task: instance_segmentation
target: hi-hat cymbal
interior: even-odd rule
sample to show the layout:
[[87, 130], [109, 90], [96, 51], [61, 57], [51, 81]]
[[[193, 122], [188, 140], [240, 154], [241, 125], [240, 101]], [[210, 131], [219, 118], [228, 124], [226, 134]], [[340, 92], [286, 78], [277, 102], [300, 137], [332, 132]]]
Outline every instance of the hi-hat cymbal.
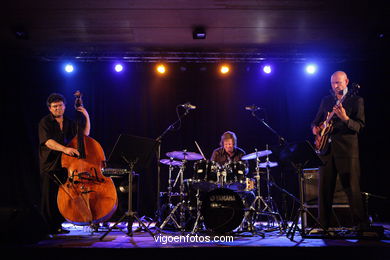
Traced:
[[279, 165], [278, 164], [277, 162], [269, 162], [271, 161], [267, 162], [261, 163], [259, 165], [260, 168], [275, 167]]
[[163, 164], [171, 166], [181, 166], [183, 163], [182, 162], [169, 159], [162, 159], [159, 161]]
[[244, 160], [248, 160], [255, 159], [259, 157], [263, 157], [268, 155], [272, 153], [272, 151], [270, 150], [262, 150], [264, 151], [260, 151], [245, 155], [240, 159]]
[[203, 159], [202, 155], [197, 153], [192, 152], [180, 151], [172, 151], [174, 152], [170, 152], [166, 153], [166, 156], [180, 160], [199, 160]]

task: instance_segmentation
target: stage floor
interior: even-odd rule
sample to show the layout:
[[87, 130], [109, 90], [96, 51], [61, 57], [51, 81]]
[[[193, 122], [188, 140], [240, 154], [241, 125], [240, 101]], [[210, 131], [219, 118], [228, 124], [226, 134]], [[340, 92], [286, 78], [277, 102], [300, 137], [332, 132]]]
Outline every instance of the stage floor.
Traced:
[[[246, 232], [233, 232], [232, 234], [220, 235], [204, 232], [193, 234], [189, 232], [183, 232], [156, 229], [153, 223], [149, 225], [149, 230], [153, 232], [154, 237], [144, 229], [139, 230], [137, 221], [133, 226], [133, 236], [128, 236], [125, 223], [121, 223], [117, 226], [122, 229], [115, 228], [108, 232], [108, 227], [99, 227], [98, 231], [93, 231], [88, 227], [77, 226], [67, 223], [62, 224], [64, 228], [71, 231], [67, 234], [50, 236], [36, 243], [27, 245], [11, 245], [6, 248], [12, 251], [13, 255], [23, 254], [41, 256], [56, 254], [63, 256], [70, 256], [77, 252], [77, 256], [88, 255], [119, 257], [130, 255], [158, 257], [167, 256], [192, 256], [191, 249], [197, 254], [203, 252], [227, 257], [234, 253], [242, 253], [247, 257], [270, 257], [274, 259], [286, 259], [286, 257], [315, 256], [315, 259], [334, 259], [343, 256], [353, 256], [359, 258], [364, 256], [370, 259], [390, 259], [390, 223], [378, 223], [374, 225], [384, 227], [384, 236], [376, 237], [369, 234], [365, 237], [358, 237], [348, 229], [336, 229], [338, 237], [328, 238], [313, 234], [303, 238], [299, 231], [295, 232], [293, 240], [286, 236], [289, 229], [281, 230], [276, 227], [272, 228], [263, 223], [257, 224], [258, 233]], [[168, 250], [159, 250], [164, 248]]]

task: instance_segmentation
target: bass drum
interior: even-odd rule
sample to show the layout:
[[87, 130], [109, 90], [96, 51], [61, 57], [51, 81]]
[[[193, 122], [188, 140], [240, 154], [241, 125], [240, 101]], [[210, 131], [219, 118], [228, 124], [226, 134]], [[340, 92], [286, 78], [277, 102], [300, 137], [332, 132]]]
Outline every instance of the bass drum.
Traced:
[[202, 205], [201, 212], [203, 216], [205, 225], [208, 230], [218, 233], [225, 233], [230, 232], [237, 228], [241, 223], [244, 217], [244, 205], [242, 200], [240, 196], [235, 192], [229, 189], [223, 188], [218, 188], [207, 193], [202, 200]]

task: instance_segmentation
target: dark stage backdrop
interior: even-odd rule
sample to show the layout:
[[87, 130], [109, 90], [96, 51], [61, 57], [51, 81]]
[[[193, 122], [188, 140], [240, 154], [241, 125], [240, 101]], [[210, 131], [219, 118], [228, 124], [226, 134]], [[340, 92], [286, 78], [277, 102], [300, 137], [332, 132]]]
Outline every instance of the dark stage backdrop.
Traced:
[[[155, 139], [163, 133], [184, 111], [176, 106], [189, 101], [198, 107], [181, 120], [181, 124], [163, 137], [161, 145], [161, 158], [166, 158], [166, 152], [186, 149], [198, 153], [194, 140], [198, 143], [208, 159], [213, 149], [218, 147], [221, 134], [229, 129], [238, 135], [238, 145], [248, 153], [278, 144], [278, 138], [246, 110], [245, 106], [254, 104], [264, 109], [255, 113], [289, 142], [308, 140], [312, 142], [310, 124], [316, 113], [321, 97], [330, 91], [330, 75], [337, 70], [346, 70], [351, 81], [359, 83], [362, 87], [360, 94], [365, 98], [367, 127], [361, 135], [362, 190], [379, 196], [390, 197], [388, 185], [390, 179], [387, 164], [388, 137], [385, 125], [389, 113], [386, 94], [388, 75], [384, 61], [379, 58], [370, 61], [347, 63], [321, 63], [317, 75], [308, 76], [304, 71], [304, 64], [291, 62], [275, 63], [272, 75], [263, 75], [258, 64], [233, 63], [230, 75], [222, 76], [217, 73], [217, 64], [205, 63], [169, 63], [166, 76], [156, 76], [153, 63], [126, 63], [123, 73], [113, 73], [112, 62], [93, 62], [75, 63], [76, 69], [72, 75], [64, 75], [62, 67], [63, 63], [38, 61], [34, 59], [4, 56], [1, 64], [2, 106], [2, 140], [5, 145], [2, 150], [2, 205], [22, 205], [39, 203], [38, 143], [37, 126], [41, 117], [48, 113], [45, 103], [49, 93], [62, 92], [68, 100], [66, 115], [74, 118], [73, 94], [77, 89], [84, 93], [84, 104], [90, 114], [92, 125], [91, 136], [100, 143], [108, 157], [119, 135], [123, 133]], [[138, 212], [142, 215], [154, 216], [157, 202], [157, 164], [155, 158], [148, 169], [140, 173], [139, 204]], [[290, 169], [275, 167], [271, 173], [279, 185], [297, 196], [297, 175]], [[388, 201], [371, 196], [369, 206], [376, 218], [388, 218]], [[273, 195], [281, 208], [288, 212], [285, 201], [290, 199], [278, 189], [272, 188]], [[168, 167], [161, 165], [161, 191], [166, 191]], [[193, 162], [188, 162], [184, 178], [192, 178]], [[278, 160], [271, 156], [271, 160]]]

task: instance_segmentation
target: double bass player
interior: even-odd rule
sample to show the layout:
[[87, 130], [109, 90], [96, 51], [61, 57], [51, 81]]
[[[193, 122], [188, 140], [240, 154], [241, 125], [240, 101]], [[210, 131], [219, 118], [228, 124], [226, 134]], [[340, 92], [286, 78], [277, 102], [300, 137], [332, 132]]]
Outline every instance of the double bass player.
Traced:
[[[41, 211], [47, 223], [49, 234], [69, 233], [69, 231], [62, 228], [62, 224], [65, 218], [59, 212], [57, 204], [57, 195], [60, 183], [56, 183], [57, 179], [64, 183], [67, 177], [67, 172], [61, 165], [61, 157], [62, 153], [72, 156], [79, 156], [79, 150], [65, 145], [76, 136], [77, 130], [77, 126], [75, 121], [70, 119], [64, 115], [66, 107], [66, 101], [63, 95], [56, 93], [51, 93], [47, 99], [47, 106], [50, 113], [42, 118], [39, 123], [38, 129], [39, 135], [39, 158], [41, 181]], [[83, 134], [88, 136], [90, 132], [90, 119], [87, 111], [82, 105], [76, 109], [81, 112], [84, 118], [83, 130]]]

